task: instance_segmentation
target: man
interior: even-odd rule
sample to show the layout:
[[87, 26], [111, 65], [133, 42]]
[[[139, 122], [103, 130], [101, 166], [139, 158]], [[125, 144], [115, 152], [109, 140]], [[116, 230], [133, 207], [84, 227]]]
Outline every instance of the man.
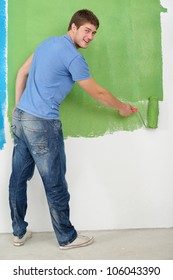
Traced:
[[52, 223], [60, 249], [69, 249], [89, 245], [94, 241], [92, 237], [78, 235], [69, 218], [69, 194], [65, 178], [66, 168], [66, 163], [61, 122], [59, 118], [59, 107], [62, 101], [70, 91], [76, 81], [88, 94], [89, 94], [98, 101], [119, 111], [121, 116], [130, 116], [133, 112], [133, 107], [120, 101], [116, 98], [106, 89], [100, 86], [90, 75], [87, 63], [83, 57], [78, 51], [78, 48], [87, 48], [91, 41], [93, 40], [99, 26], [99, 21], [95, 15], [90, 11], [85, 9], [76, 12], [73, 16], [70, 22], [67, 34], [63, 36], [51, 37], [40, 44], [33, 55], [31, 55], [19, 70], [16, 80], [16, 102], [13, 117], [12, 125], [14, 136], [14, 146], [11, 179], [10, 177], [9, 195], [14, 241], [14, 246], [22, 246], [31, 236], [31, 232], [26, 231], [28, 224], [25, 220], [27, 205], [27, 180], [31, 179], [36, 165], [43, 182], [50, 212]]

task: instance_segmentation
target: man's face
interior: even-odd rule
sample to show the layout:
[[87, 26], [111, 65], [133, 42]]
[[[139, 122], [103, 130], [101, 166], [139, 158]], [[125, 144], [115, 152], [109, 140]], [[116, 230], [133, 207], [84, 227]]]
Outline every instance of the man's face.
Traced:
[[73, 35], [73, 38], [74, 44], [75, 44], [77, 48], [87, 48], [89, 44], [93, 39], [95, 35], [97, 30], [95, 26], [89, 23], [87, 23], [81, 26], [77, 29], [76, 25], [74, 23], [72, 27], [74, 37]]

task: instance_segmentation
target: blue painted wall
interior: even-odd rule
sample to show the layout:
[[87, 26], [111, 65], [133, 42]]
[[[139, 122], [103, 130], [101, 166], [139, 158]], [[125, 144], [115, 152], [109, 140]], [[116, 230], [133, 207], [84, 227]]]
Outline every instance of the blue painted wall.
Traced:
[[1, 61], [0, 66], [0, 149], [2, 149], [4, 145], [5, 141], [5, 137], [4, 120], [5, 103], [6, 97], [6, 1], [4, 0], [0, 0], [0, 63]]

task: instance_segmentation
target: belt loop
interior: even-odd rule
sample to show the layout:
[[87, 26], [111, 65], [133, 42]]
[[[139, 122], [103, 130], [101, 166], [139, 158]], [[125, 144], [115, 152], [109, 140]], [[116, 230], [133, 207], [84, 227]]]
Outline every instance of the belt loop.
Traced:
[[23, 111], [19, 109], [18, 117], [20, 121], [22, 119], [22, 115]]

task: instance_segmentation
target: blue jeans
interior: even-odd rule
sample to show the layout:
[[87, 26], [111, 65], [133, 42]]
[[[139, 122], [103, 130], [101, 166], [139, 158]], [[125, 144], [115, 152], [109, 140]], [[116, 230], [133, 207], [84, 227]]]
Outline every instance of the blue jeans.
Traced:
[[14, 235], [21, 238], [26, 232], [28, 224], [25, 220], [25, 218], [27, 207], [27, 181], [31, 179], [33, 175], [35, 166], [36, 165], [44, 186], [47, 199], [53, 227], [58, 241], [61, 246], [65, 245], [75, 240], [77, 233], [69, 219], [69, 202], [70, 196], [65, 178], [66, 168], [66, 161], [64, 149], [64, 144], [61, 121], [57, 120], [47, 120], [34, 116], [16, 108], [13, 114], [12, 126], [14, 137], [14, 145], [12, 165], [12, 173], [10, 178], [9, 191], [9, 198], [11, 213], [13, 232]]

